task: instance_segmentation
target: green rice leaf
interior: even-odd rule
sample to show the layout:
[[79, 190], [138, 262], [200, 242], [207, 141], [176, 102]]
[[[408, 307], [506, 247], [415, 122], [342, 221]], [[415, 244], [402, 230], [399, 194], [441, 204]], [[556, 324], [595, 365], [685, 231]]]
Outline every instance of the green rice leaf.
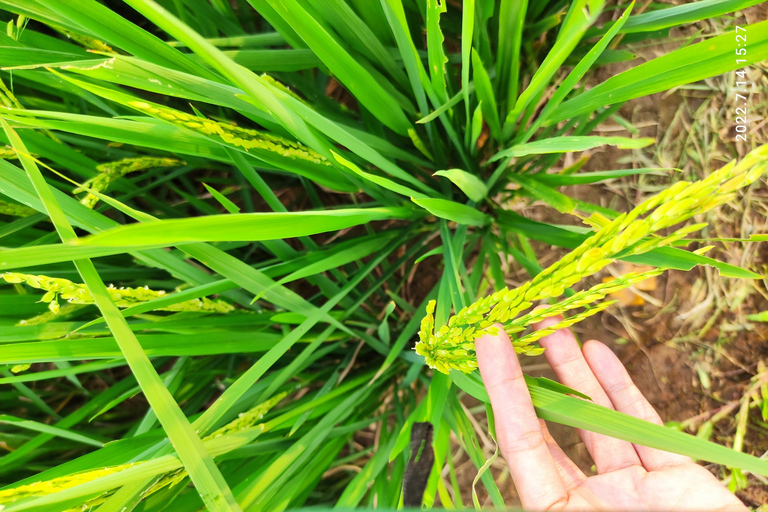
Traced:
[[477, 203], [482, 201], [485, 197], [487, 193], [487, 187], [481, 180], [474, 175], [460, 169], [450, 169], [435, 172], [435, 175], [447, 177], [452, 182], [473, 201]]
[[552, 187], [566, 186], [595, 183], [637, 174], [650, 174], [662, 173], [673, 169], [655, 168], [640, 168], [636, 169], [625, 169], [609, 171], [597, 171], [574, 174], [556, 174], [538, 173], [526, 176], [530, 179], [537, 181]]
[[[719, 16], [732, 12], [741, 10], [759, 4], [763, 0], [701, 0], [680, 5], [676, 5], [632, 16], [620, 32], [623, 33], [652, 32], [705, 19]], [[603, 29], [607, 28], [608, 24]]]
[[640, 138], [634, 139], [622, 137], [578, 136], [563, 136], [539, 140], [534, 142], [513, 146], [498, 152], [488, 161], [491, 162], [510, 157], [518, 157], [530, 155], [583, 151], [605, 145], [612, 145], [622, 149], [636, 149], [646, 147], [655, 142], [653, 138]]
[[186, 55], [176, 49], [172, 48], [156, 37], [123, 18], [110, 9], [93, 0], [62, 0], [54, 2], [47, 2], [46, 7], [57, 13], [57, 19], [67, 19], [99, 38], [132, 54], [143, 59], [175, 69], [184, 70], [209, 79], [215, 79], [215, 75], [198, 63], [194, 62]]
[[503, 113], [505, 118], [515, 106], [517, 100], [520, 65], [521, 46], [526, 12], [528, 8], [528, 0], [502, 0], [499, 7], [499, 17], [498, 51], [496, 62], [497, 90], [507, 108]]
[[551, 112], [555, 110], [583, 77], [601, 57], [605, 54], [606, 48], [626, 22], [630, 18], [629, 15], [634, 7], [634, 0], [620, 17], [607, 32], [581, 60], [573, 69], [561, 84], [523, 137], [523, 141], [527, 141], [534, 132], [548, 119]]
[[380, 208], [358, 209], [353, 208], [318, 212], [258, 213], [211, 215], [203, 217], [147, 222], [123, 226], [85, 237], [72, 243], [82, 246], [110, 246], [114, 247], [159, 246], [202, 241], [269, 240], [302, 236], [332, 231], [373, 221], [409, 217], [410, 210], [402, 208]]
[[447, 11], [447, 4], [442, 0], [427, 0], [426, 20], [428, 59], [433, 88], [438, 99], [442, 104], [448, 101], [446, 78], [446, 70], [445, 65], [448, 61], [443, 48], [444, 41], [444, 37], [440, 27], [440, 16]]
[[428, 198], [419, 198], [411, 197], [412, 201], [437, 217], [463, 224], [474, 226], [485, 226], [489, 221], [489, 217], [472, 207], [444, 199]]
[[327, 65], [343, 84], [353, 92], [358, 100], [384, 124], [400, 135], [406, 135], [410, 125], [400, 105], [358, 61], [352, 57], [332, 34], [295, 0], [278, 1], [270, 0], [248, 0], [258, 10], [265, 1], [286, 20], [290, 20], [290, 25], [323, 62]]
[[89, 436], [65, 429], [9, 415], [3, 414], [0, 417], [0, 424], [2, 424], [10, 426], [48, 434], [75, 442], [82, 443], [92, 446], [101, 447], [105, 444], [103, 440], [101, 441]]
[[214, 199], [215, 199], [230, 213], [235, 214], [240, 212], [240, 208], [235, 205], [231, 200], [227, 199], [224, 195], [208, 185], [203, 183], [204, 187], [207, 189]]
[[587, 0], [575, 0], [570, 7], [554, 45], [532, 78], [530, 83], [517, 100], [514, 106], [509, 112], [504, 122], [503, 133], [504, 138], [509, 138], [519, 117], [532, 101], [536, 97], [540, 94], [579, 42], [589, 26], [597, 20], [601, 13], [605, 1], [590, 2], [587, 8]]
[[497, 104], [488, 73], [484, 67], [479, 55], [473, 48], [472, 51], [472, 62], [473, 76], [477, 97], [485, 120], [488, 124], [492, 135], [498, 140], [501, 134], [501, 130]]
[[548, 186], [542, 184], [532, 179], [526, 175], [522, 175], [510, 174], [508, 177], [510, 181], [519, 185], [534, 197], [544, 201], [561, 213], [572, 213], [576, 208], [576, 203], [566, 195], [559, 192]]
[[[597, 405], [591, 402], [575, 398], [529, 382], [529, 377], [525, 376], [538, 417], [546, 420], [606, 435], [637, 444], [747, 470], [759, 474], [768, 474], [768, 462], [757, 458], [670, 428], [648, 422], [620, 412]], [[489, 404], [488, 395], [477, 372], [454, 379], [452, 374], [460, 372], [452, 371], [450, 376], [456, 384], [479, 400]]]
[[[462, 3], [462, 21], [461, 44], [461, 83], [462, 89], [460, 92], [464, 100], [466, 121], [465, 136], [469, 135], [470, 129], [470, 117], [469, 88], [471, 49], [475, 20], [475, 0], [467, 0]], [[465, 137], [465, 143], [469, 140]]]

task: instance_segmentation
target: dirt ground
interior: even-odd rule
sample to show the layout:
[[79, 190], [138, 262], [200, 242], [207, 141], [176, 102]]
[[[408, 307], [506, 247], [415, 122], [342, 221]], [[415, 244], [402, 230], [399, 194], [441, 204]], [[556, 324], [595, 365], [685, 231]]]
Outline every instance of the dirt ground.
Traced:
[[[575, 326], [574, 330], [581, 341], [596, 338], [612, 346], [638, 386], [666, 422], [694, 435], [712, 429], [709, 439], [732, 448], [737, 431], [745, 431], [742, 451], [758, 456], [768, 453], [768, 424], [756, 406], [756, 395], [745, 394], [759, 377], [768, 383], [768, 323], [747, 320], [747, 315], [768, 311], [768, 281], [722, 278], [714, 268], [698, 267], [689, 272], [670, 271], [657, 278], [655, 289], [637, 292], [636, 305], [616, 306]], [[733, 104], [733, 72], [693, 85], [629, 102], [619, 110], [619, 116], [639, 129], [637, 136], [655, 137], [658, 143], [649, 149], [631, 152], [610, 148], [593, 152], [583, 170], [604, 170], [633, 167], [671, 167], [683, 170], [677, 177], [644, 175], [615, 180], [601, 187], [601, 205], [622, 211], [673, 180], [700, 178], [768, 140], [768, 75], [764, 64], [751, 66], [748, 77], [755, 85], [749, 99], [748, 143], [735, 141], [735, 116]], [[711, 223], [706, 238], [740, 238], [768, 231], [768, 189], [764, 183], [753, 186], [737, 204], [727, 205], [703, 219]], [[733, 23], [742, 25], [768, 19], [768, 2], [741, 12], [734, 20], [710, 20], [671, 33], [672, 42], [652, 45], [637, 43], [638, 60], [602, 68], [590, 81], [598, 83], [622, 70], [676, 48], [693, 35], [714, 35], [733, 31]], [[706, 255], [768, 276], [768, 244], [722, 240]], [[551, 423], [549, 428], [564, 450], [588, 474], [592, 474], [592, 461], [576, 430]], [[752, 510], [768, 504], [768, 480], [750, 475], [737, 494]], [[492, 468], [509, 506], [520, 504], [503, 461], [497, 461]], [[466, 484], [465, 503], [471, 506], [470, 490], [476, 470], [467, 460], [458, 460], [459, 481]], [[573, 219], [554, 218], [548, 208], [534, 204], [522, 211], [528, 217], [573, 224]], [[542, 356], [524, 361], [530, 375], [554, 376]], [[629, 136], [625, 128], [612, 119], [597, 129], [605, 135]], [[732, 473], [725, 467], [712, 464], [705, 466], [726, 484]], [[565, 190], [569, 195], [594, 201], [594, 188]], [[539, 243], [536, 254], [550, 254], [553, 260], [563, 253]], [[566, 168], [582, 155], [575, 155], [561, 163]], [[484, 421], [484, 413], [478, 411], [477, 421]], [[482, 503], [488, 497], [478, 488]], [[520, 282], [527, 279], [521, 271]]]

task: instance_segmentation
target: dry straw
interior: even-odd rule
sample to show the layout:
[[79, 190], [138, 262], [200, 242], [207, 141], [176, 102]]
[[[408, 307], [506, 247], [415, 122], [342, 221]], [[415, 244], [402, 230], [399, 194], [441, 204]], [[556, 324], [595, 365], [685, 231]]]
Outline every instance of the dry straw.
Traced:
[[[518, 318], [519, 314], [533, 305], [534, 301], [559, 297], [568, 288], [586, 277], [593, 275], [618, 258], [645, 253], [660, 247], [667, 246], [704, 227], [705, 223], [681, 227], [669, 235], [659, 236], [654, 233], [685, 221], [696, 215], [733, 200], [737, 190], [754, 182], [768, 169], [768, 146], [762, 146], [750, 153], [738, 163], [732, 162], [705, 178], [694, 182], [680, 181], [613, 220], [603, 219], [598, 230], [569, 254], [519, 287], [512, 290], [505, 288], [464, 308], [449, 319], [448, 324], [435, 331], [434, 318], [435, 302], [431, 301], [421, 325], [416, 352], [424, 357], [429, 366], [446, 374], [453, 368], [469, 374], [477, 367], [473, 341], [485, 334], [498, 334], [497, 323], [510, 335], [518, 353], [533, 355], [541, 353], [542, 349], [532, 344], [540, 337], [573, 324], [608, 307], [610, 301], [591, 306], [607, 295], [661, 272], [657, 270], [640, 274], [628, 274], [608, 283], [601, 284], [561, 301]], [[515, 334], [544, 318], [582, 307], [587, 309], [548, 329], [516, 338]]]

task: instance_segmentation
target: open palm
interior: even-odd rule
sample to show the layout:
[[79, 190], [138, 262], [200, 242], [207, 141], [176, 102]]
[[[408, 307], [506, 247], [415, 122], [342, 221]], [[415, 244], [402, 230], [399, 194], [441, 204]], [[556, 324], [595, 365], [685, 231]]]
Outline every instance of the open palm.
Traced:
[[[579, 432], [596, 465], [598, 475], [589, 478], [568, 458], [549, 433], [544, 422], [537, 419], [514, 348], [502, 329], [500, 336], [484, 336], [476, 341], [478, 364], [493, 407], [499, 446], [507, 462], [524, 508], [537, 511], [561, 510], [586, 511], [713, 511], [745, 512], [749, 510], [710, 473], [687, 457], [646, 447], [587, 431]], [[541, 339], [548, 361], [563, 384], [587, 394], [598, 404], [661, 425], [659, 416], [633, 383], [622, 364], [609, 348], [597, 341], [588, 341], [581, 349], [568, 329], [555, 332]], [[541, 329], [556, 323], [555, 317], [535, 327]]]

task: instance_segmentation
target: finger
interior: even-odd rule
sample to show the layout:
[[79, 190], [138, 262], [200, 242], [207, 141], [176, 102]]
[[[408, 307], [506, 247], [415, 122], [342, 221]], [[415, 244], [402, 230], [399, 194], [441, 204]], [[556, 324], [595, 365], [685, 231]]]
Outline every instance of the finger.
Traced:
[[[621, 412], [660, 425], [664, 424], [658, 414], [632, 381], [624, 366], [612, 351], [604, 344], [593, 340], [584, 344], [583, 351], [586, 360], [593, 373], [616, 409]], [[691, 462], [691, 459], [685, 456], [647, 447], [640, 445], [634, 445], [635, 449], [639, 456], [645, 468], [649, 470], [656, 470]]]
[[506, 461], [524, 508], [534, 510], [547, 510], [555, 504], [567, 500], [567, 494], [554, 460], [548, 449], [525, 382], [520, 365], [511, 342], [502, 328], [499, 336], [484, 335], [475, 342], [478, 363], [492, 406], [495, 418], [497, 439], [501, 451]]
[[[595, 403], [604, 407], [613, 408], [611, 402], [585, 360], [581, 350], [570, 329], [561, 329], [541, 339], [539, 344], [546, 349], [544, 353], [560, 382], [590, 396]], [[632, 445], [624, 441], [581, 429], [580, 434], [595, 463], [598, 473], [602, 474], [635, 465], [641, 466], [641, 462]], [[563, 317], [551, 317], [533, 326], [536, 330], [548, 327], [561, 321]]]
[[556, 465], [567, 491], [579, 485], [585, 481], [587, 477], [583, 472], [565, 453], [552, 436], [549, 431], [544, 420], [539, 420], [544, 439]]

